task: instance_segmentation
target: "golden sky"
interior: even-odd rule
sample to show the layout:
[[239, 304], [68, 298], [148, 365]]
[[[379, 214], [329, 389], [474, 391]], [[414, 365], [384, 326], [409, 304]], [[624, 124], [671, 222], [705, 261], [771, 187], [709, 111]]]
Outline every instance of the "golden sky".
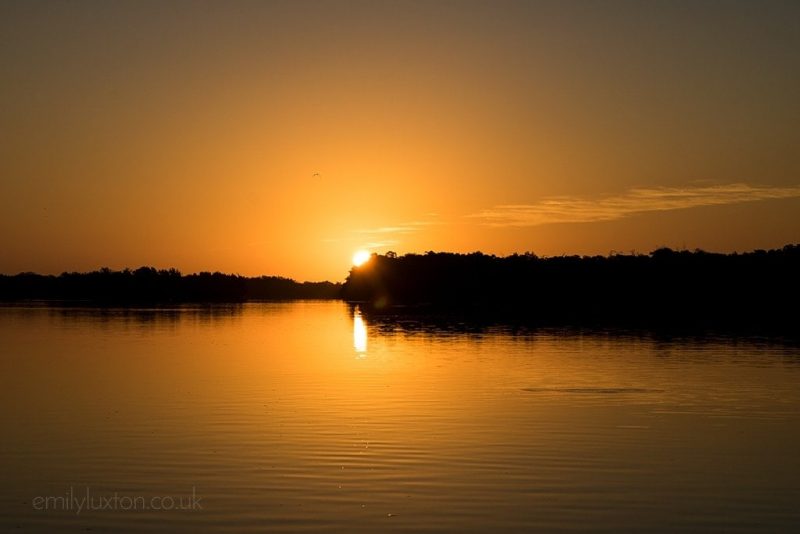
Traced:
[[344, 279], [354, 250], [421, 252], [429, 250], [601, 254], [669, 246], [725, 251], [776, 247], [800, 239], [800, 2], [199, 2], [1, 2], [0, 9], [0, 272], [84, 270], [141, 266], [290, 276], [301, 280]]

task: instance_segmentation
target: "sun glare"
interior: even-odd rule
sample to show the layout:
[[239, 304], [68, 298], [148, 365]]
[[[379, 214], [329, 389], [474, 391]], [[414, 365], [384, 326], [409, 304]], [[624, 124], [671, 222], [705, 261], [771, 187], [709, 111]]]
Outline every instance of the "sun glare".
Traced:
[[365, 263], [369, 260], [371, 256], [369, 252], [365, 250], [360, 250], [355, 252], [352, 259], [353, 266], [360, 266]]

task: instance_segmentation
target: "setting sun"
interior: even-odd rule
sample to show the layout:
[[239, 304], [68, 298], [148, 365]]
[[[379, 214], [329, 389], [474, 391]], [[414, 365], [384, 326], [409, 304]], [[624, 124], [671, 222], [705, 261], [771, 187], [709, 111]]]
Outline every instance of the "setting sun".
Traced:
[[353, 256], [352, 261], [353, 265], [357, 267], [365, 263], [369, 260], [371, 256], [369, 251], [364, 250], [360, 250], [355, 252]]

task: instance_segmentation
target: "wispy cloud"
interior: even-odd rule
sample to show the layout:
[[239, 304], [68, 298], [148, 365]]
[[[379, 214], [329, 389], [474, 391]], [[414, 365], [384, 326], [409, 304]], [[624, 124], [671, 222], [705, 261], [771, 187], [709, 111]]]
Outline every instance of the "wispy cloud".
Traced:
[[[440, 221], [430, 220], [419, 220], [384, 226], [372, 228], [364, 228], [351, 231], [350, 235], [346, 237], [326, 238], [322, 242], [347, 242], [357, 246], [372, 250], [396, 246], [400, 244], [402, 237], [419, 231], [427, 227], [441, 223]], [[436, 214], [427, 214], [432, 217], [436, 217]]]
[[386, 240], [371, 242], [364, 243], [363, 246], [368, 249], [375, 249], [394, 246], [400, 242], [398, 240], [390, 239]]
[[433, 225], [440, 224], [440, 221], [430, 220], [416, 220], [392, 225], [383, 226], [372, 228], [364, 228], [353, 231], [360, 239], [369, 240], [369, 242], [364, 242], [362, 246], [367, 249], [372, 250], [393, 247], [400, 245], [404, 237], [422, 230]]
[[478, 219], [491, 226], [533, 226], [552, 223], [579, 223], [615, 220], [645, 212], [664, 211], [774, 199], [800, 197], [800, 186], [781, 187], [755, 186], [742, 183], [722, 185], [674, 188], [661, 187], [632, 189], [623, 194], [595, 199], [566, 196], [549, 197], [532, 204], [499, 205], [469, 216]]
[[418, 231], [424, 227], [434, 224], [434, 222], [428, 221], [413, 221], [391, 226], [385, 226], [374, 228], [356, 230], [356, 233], [364, 235], [382, 236], [387, 235], [409, 234]]

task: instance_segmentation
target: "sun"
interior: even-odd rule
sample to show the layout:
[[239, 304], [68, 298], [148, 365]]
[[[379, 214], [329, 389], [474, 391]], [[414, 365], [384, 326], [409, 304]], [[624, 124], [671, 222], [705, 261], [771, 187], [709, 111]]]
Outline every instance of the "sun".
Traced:
[[352, 261], [353, 265], [357, 267], [362, 265], [370, 259], [371, 255], [369, 251], [361, 249], [355, 252], [353, 256]]

